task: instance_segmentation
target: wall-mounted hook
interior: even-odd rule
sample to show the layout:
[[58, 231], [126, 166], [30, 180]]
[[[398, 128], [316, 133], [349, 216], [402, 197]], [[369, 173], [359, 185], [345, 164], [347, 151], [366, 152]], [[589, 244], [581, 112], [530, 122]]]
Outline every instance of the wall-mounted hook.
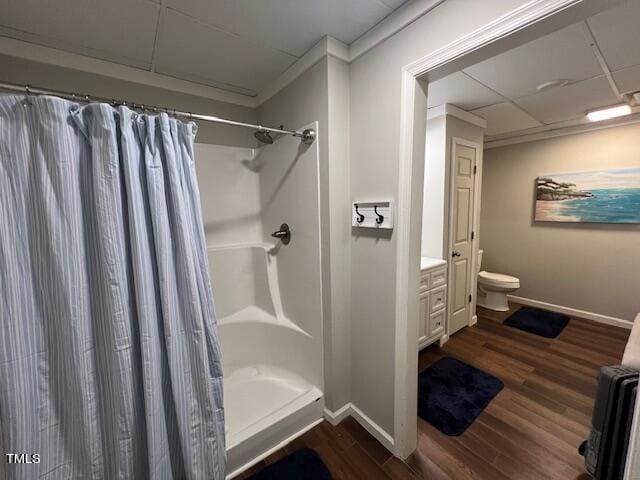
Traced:
[[357, 216], [357, 219], [356, 219], [359, 224], [363, 222], [365, 217], [364, 216], [364, 215], [360, 213], [358, 209], [358, 205], [356, 203], [355, 207], [355, 211]]
[[376, 215], [376, 224], [380, 225], [381, 224], [382, 224], [384, 220], [384, 216], [378, 213], [377, 208], [377, 206], [374, 206], [374, 211]]

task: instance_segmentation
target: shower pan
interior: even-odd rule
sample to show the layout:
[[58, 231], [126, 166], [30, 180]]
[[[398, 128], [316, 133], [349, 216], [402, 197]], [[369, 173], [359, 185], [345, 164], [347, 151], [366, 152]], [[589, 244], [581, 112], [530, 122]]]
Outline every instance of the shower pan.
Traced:
[[[314, 337], [285, 316], [282, 306], [278, 280], [277, 257], [273, 244], [247, 244], [209, 248], [209, 260], [212, 267], [212, 280], [215, 286], [216, 308], [223, 361], [224, 381], [224, 399], [228, 461], [227, 471], [231, 474], [253, 460], [258, 460], [256, 453], [261, 450], [267, 451], [269, 445], [278, 445], [307, 426], [322, 415], [322, 392], [313, 380], [316, 368], [312, 354]], [[286, 431], [290, 434], [282, 438], [282, 431]]]

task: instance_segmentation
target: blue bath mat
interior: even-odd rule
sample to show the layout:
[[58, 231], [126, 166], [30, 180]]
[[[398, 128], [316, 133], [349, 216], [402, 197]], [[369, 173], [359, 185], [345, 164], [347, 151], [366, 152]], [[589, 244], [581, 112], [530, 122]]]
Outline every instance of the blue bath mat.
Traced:
[[565, 315], [540, 309], [533, 307], [526, 306], [521, 308], [515, 312], [503, 322], [505, 325], [548, 338], [556, 338], [563, 330], [569, 322], [569, 317]]
[[450, 357], [444, 357], [420, 373], [418, 379], [418, 415], [445, 434], [451, 436], [459, 436], [469, 427], [482, 412], [490, 402], [504, 387], [503, 382], [497, 378], [463, 362]]
[[332, 480], [332, 476], [320, 457], [314, 450], [307, 448], [303, 448], [298, 450], [270, 465], [250, 477], [249, 480], [298, 480], [302, 479], [309, 480]]

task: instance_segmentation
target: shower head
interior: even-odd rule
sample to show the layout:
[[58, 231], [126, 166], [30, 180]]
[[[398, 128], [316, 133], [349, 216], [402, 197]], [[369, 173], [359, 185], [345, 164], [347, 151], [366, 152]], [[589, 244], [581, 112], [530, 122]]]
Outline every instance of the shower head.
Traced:
[[255, 138], [262, 143], [267, 144], [273, 144], [274, 140], [271, 136], [269, 132], [264, 130], [257, 130], [257, 131], [253, 133]]

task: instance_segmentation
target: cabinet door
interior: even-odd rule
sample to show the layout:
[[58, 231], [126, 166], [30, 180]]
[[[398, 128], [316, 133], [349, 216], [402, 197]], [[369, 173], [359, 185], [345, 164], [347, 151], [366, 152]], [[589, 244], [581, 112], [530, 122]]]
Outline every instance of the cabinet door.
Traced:
[[419, 298], [419, 344], [426, 340], [429, 335], [429, 316], [430, 312], [429, 305], [429, 292], [421, 292]]
[[429, 337], [440, 336], [444, 333], [444, 329], [446, 318], [444, 309], [430, 314], [427, 324], [427, 334]]

